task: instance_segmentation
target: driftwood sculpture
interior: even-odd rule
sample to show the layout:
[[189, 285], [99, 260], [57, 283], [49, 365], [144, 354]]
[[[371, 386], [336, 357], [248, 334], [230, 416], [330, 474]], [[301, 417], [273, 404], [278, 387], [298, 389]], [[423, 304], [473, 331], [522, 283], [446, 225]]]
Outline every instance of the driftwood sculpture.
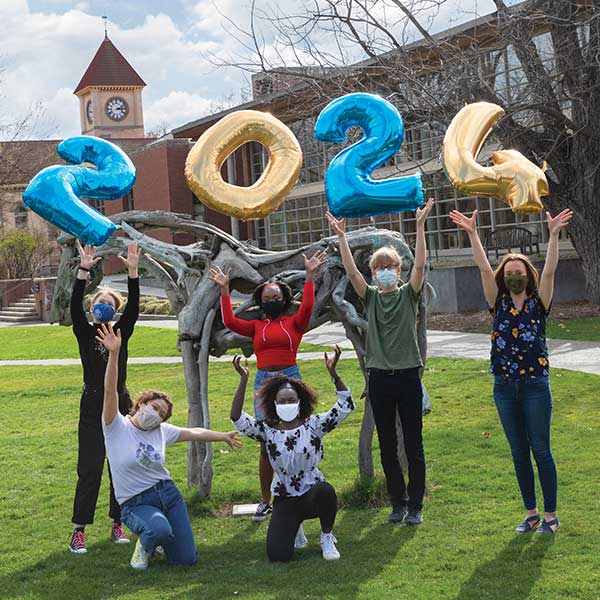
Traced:
[[[265, 280], [283, 281], [289, 284], [296, 293], [301, 292], [304, 282], [303, 253], [310, 256], [319, 249], [329, 253], [328, 263], [315, 274], [316, 294], [314, 310], [309, 329], [313, 329], [328, 321], [341, 322], [355, 350], [364, 373], [366, 323], [362, 303], [349, 284], [339, 253], [336, 237], [328, 237], [296, 250], [279, 252], [263, 250], [238, 240], [214, 226], [193, 220], [187, 215], [163, 212], [131, 211], [112, 216], [112, 220], [120, 225], [125, 236], [115, 236], [96, 251], [98, 256], [105, 257], [123, 252], [130, 241], [134, 240], [144, 250], [141, 266], [163, 286], [178, 321], [179, 341], [187, 393], [189, 426], [210, 427], [210, 410], [208, 394], [209, 356], [220, 356], [230, 348], [241, 348], [247, 357], [252, 353], [252, 341], [226, 330], [220, 318], [219, 288], [208, 276], [210, 266], [219, 266], [224, 270], [230, 269], [231, 288], [247, 294]], [[348, 241], [358, 266], [369, 281], [368, 259], [374, 250], [387, 244], [396, 248], [402, 257], [402, 279], [407, 280], [413, 261], [412, 253], [400, 233], [368, 227], [347, 233]], [[66, 325], [70, 324], [68, 306], [78, 260], [73, 236], [63, 234], [58, 241], [64, 246], [50, 316], [51, 320]], [[191, 443], [188, 452], [188, 484], [197, 488], [202, 495], [210, 494], [212, 482], [212, 449], [210, 443]], [[358, 463], [360, 475], [373, 477], [372, 442], [374, 423], [370, 406], [367, 401], [360, 434]], [[185, 246], [166, 243], [149, 236], [144, 231], [158, 228], [166, 228], [174, 232], [190, 233], [200, 241]], [[418, 339], [424, 361], [426, 356], [427, 305], [433, 289], [427, 284], [419, 306]], [[257, 311], [250, 300], [236, 310], [238, 317], [251, 316]], [[95, 272], [90, 291], [101, 282], [103, 276], [101, 266]], [[403, 455], [403, 440], [399, 434], [399, 447]]]

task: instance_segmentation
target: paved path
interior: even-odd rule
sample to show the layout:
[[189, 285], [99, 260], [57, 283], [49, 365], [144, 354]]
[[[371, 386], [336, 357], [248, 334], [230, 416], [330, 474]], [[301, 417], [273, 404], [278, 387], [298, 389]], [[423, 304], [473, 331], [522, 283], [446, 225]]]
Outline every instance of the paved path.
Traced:
[[[435, 357], [489, 359], [490, 343], [488, 334], [467, 333], [429, 330], [428, 335], [428, 356]], [[600, 375], [600, 343], [559, 340], [549, 340], [550, 359], [552, 367], [585, 372]], [[341, 358], [348, 359], [355, 358], [351, 342], [346, 339], [342, 326], [338, 324], [326, 324], [304, 335], [303, 340], [310, 343], [326, 346], [338, 344], [346, 348]], [[0, 366], [38, 365], [42, 366], [63, 365], [80, 365], [79, 359], [47, 359], [45, 360], [10, 360], [0, 361]], [[181, 357], [157, 357], [129, 358], [129, 364], [181, 363]], [[146, 326], [162, 326], [177, 327], [177, 321], [141, 321], [137, 325]], [[299, 353], [298, 360], [322, 359], [322, 353], [318, 352]], [[231, 360], [231, 356], [210, 357], [210, 362], [226, 362]]]

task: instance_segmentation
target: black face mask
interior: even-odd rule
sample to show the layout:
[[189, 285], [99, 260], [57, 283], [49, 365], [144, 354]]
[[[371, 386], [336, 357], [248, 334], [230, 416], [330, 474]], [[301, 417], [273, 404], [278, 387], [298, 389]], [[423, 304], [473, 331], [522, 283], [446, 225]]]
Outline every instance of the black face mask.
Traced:
[[261, 308], [268, 318], [276, 318], [280, 316], [284, 312], [285, 308], [285, 304], [283, 300], [269, 300], [261, 304]]

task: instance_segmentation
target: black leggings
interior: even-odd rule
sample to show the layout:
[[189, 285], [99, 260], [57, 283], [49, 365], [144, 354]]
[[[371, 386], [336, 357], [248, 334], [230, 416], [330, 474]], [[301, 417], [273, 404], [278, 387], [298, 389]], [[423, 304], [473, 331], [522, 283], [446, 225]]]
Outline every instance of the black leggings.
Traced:
[[328, 533], [332, 530], [337, 510], [337, 498], [335, 490], [332, 485], [326, 482], [316, 482], [310, 490], [301, 496], [289, 497], [274, 497], [273, 510], [267, 534], [267, 552], [269, 560], [273, 562], [287, 562], [292, 558], [296, 533], [301, 523], [306, 519], [320, 518], [322, 532]]
[[[421, 511], [425, 487], [426, 469], [422, 436], [422, 388], [418, 367], [389, 373], [370, 369], [368, 380], [368, 396], [372, 408], [379, 440], [381, 461], [384, 471], [389, 495], [392, 503], [402, 503], [408, 493], [408, 507]], [[397, 450], [396, 413], [400, 416], [404, 437], [404, 445], [408, 463], [408, 488], [406, 488], [403, 473], [399, 462]]]
[[[77, 470], [78, 478], [74, 500], [72, 522], [81, 525], [93, 524], [95, 510], [105, 462], [105, 447], [101, 421], [101, 414], [103, 402], [103, 388], [88, 388], [83, 392], [80, 403], [80, 416], [78, 428], [78, 453]], [[113, 520], [120, 521], [120, 508], [115, 496], [111, 477], [110, 482], [109, 515]], [[128, 391], [119, 392], [119, 411], [123, 414], [128, 414], [132, 404]]]

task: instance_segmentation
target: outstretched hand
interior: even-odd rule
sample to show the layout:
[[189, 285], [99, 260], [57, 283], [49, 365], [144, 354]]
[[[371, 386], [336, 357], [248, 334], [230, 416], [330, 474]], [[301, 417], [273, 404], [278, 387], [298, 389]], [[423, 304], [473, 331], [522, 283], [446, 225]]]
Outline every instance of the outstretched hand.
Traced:
[[101, 257], [95, 257], [96, 247], [89, 245], [82, 246], [79, 240], [76, 240], [76, 246], [78, 250], [80, 257], [80, 266], [85, 269], [90, 269], [98, 263], [101, 259]]
[[242, 443], [238, 435], [237, 431], [232, 431], [228, 432], [223, 432], [223, 441], [228, 444], [232, 448], [238, 448], [242, 447]]
[[433, 206], [434, 200], [433, 198], [429, 198], [426, 204], [422, 207], [416, 209], [416, 222], [418, 226], [424, 224], [428, 216], [431, 211]]
[[233, 359], [232, 363], [236, 371], [237, 371], [241, 378], [248, 378], [249, 376], [248, 361], [245, 357], [242, 364], [242, 355], [235, 355]]
[[131, 242], [133, 243], [128, 244], [127, 251], [127, 257], [124, 257], [118, 254], [117, 256], [125, 266], [129, 270], [138, 270], [139, 260], [142, 250], [135, 242]]
[[316, 271], [327, 261], [327, 251], [317, 251], [309, 260], [303, 253], [304, 262], [307, 278], [307, 280], [311, 280], [314, 273]]
[[345, 219], [336, 219], [330, 212], [326, 212], [326, 216], [330, 226], [337, 235], [343, 236], [345, 233]]
[[341, 348], [337, 345], [335, 345], [333, 355], [330, 357], [327, 352], [324, 352], [324, 356], [326, 367], [329, 373], [332, 378], [337, 375], [336, 367], [342, 352]]
[[565, 209], [553, 218], [550, 212], [546, 212], [547, 219], [549, 232], [551, 235], [559, 233], [561, 229], [565, 228], [569, 223], [573, 215], [573, 211], [569, 209]]
[[122, 341], [121, 336], [121, 332], [119, 329], [115, 334], [112, 324], [102, 324], [100, 328], [97, 331], [96, 340], [103, 344], [106, 349], [110, 352], [118, 352], [121, 346]]
[[476, 232], [477, 220], [477, 215], [478, 211], [474, 210], [470, 218], [457, 210], [453, 210], [449, 213], [449, 217], [452, 222], [464, 230], [469, 234], [472, 234]]
[[231, 269], [228, 269], [227, 272], [223, 271], [219, 266], [215, 266], [210, 268], [209, 273], [209, 278], [213, 281], [222, 289], [229, 289], [230, 276]]

